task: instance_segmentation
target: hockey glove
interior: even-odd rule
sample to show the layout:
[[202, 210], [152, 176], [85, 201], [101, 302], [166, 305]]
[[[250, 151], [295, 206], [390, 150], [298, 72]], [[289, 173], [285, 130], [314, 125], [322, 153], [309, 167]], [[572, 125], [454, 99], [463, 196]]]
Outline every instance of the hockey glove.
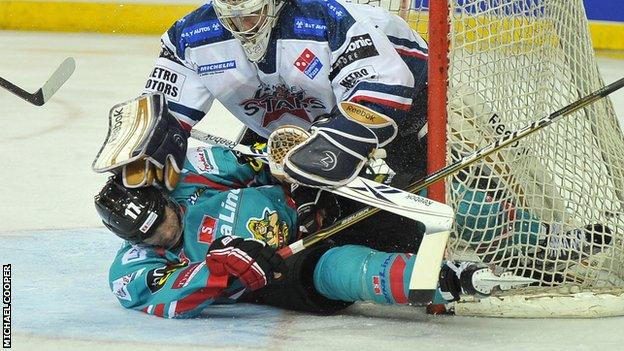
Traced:
[[300, 186], [293, 184], [291, 187], [291, 196], [295, 202], [297, 207], [297, 225], [300, 238], [304, 237], [328, 226], [334, 223], [341, 215], [341, 210], [340, 205], [335, 195], [329, 192], [314, 188]]
[[210, 245], [206, 259], [207, 266], [211, 273], [216, 276], [222, 276], [231, 275], [239, 279], [243, 285], [252, 290], [256, 290], [265, 286], [273, 280], [278, 278], [280, 274], [286, 271], [286, 266], [282, 257], [277, 254], [275, 250], [262, 241], [249, 238], [245, 239], [234, 236], [224, 236], [217, 239]]

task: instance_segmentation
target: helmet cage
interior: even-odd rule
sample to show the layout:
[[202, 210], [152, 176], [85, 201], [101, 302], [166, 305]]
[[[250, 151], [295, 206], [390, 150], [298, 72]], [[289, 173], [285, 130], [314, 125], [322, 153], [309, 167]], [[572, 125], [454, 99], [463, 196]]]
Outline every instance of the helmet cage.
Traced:
[[280, 11], [284, 4], [284, 1], [276, 0], [214, 0], [213, 5], [218, 18], [224, 27], [229, 31], [240, 41], [247, 56], [251, 61], [256, 62], [260, 60], [264, 55], [268, 47], [271, 31], [275, 24]]

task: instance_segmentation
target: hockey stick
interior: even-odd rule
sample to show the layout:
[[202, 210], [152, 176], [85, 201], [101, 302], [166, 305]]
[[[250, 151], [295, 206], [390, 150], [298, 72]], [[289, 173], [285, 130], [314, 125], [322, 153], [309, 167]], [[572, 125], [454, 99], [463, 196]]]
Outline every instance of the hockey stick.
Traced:
[[[371, 215], [381, 209], [421, 222], [425, 225], [426, 230], [416, 255], [410, 279], [410, 290], [415, 296], [409, 302], [416, 304], [427, 303], [431, 301], [437, 287], [440, 268], [449, 236], [454, 214], [453, 210], [448, 206], [420, 196], [410, 193], [363, 178], [359, 177], [345, 186], [325, 189], [338, 195], [369, 205], [366, 209], [376, 208]], [[208, 144], [226, 147], [241, 154], [256, 158], [268, 164], [268, 155], [246, 145], [239, 144], [221, 137], [216, 136], [196, 130], [191, 130], [191, 137]], [[281, 257], [286, 258], [308, 247], [303, 239], [278, 251]], [[509, 285], [525, 285], [535, 282], [535, 280], [521, 277], [513, 277], [503, 282]], [[338, 228], [336, 232], [341, 230], [351, 225], [348, 219], [343, 219], [345, 225]], [[359, 107], [355, 104], [349, 103], [352, 112]]]
[[[450, 206], [432, 200], [363, 178], [359, 177], [344, 186], [326, 189], [347, 198], [364, 203], [368, 206], [340, 220], [331, 226], [279, 250], [278, 254], [285, 259], [361, 220], [381, 210], [386, 210], [425, 224], [426, 230], [415, 258], [415, 263], [412, 270], [410, 280], [410, 302], [416, 304], [427, 303], [431, 301], [437, 287], [440, 269], [454, 217], [454, 212]], [[267, 163], [267, 155], [244, 145], [238, 144], [229, 140], [196, 130], [191, 130], [191, 138], [210, 144], [224, 146], [242, 154], [257, 158]], [[529, 284], [533, 282], [524, 278], [520, 284]]]
[[0, 87], [4, 88], [21, 98], [37, 106], [41, 106], [47, 102], [60, 88], [70, 77], [73, 73], [75, 69], [75, 62], [73, 58], [69, 57], [63, 61], [59, 67], [53, 73], [43, 86], [34, 93], [29, 93], [21, 88], [1, 77], [0, 78]]

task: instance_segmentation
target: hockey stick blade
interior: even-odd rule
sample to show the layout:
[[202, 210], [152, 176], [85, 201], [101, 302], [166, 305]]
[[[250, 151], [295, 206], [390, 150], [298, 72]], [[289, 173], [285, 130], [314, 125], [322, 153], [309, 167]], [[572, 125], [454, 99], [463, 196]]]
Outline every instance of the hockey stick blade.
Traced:
[[30, 93], [1, 77], [0, 78], [0, 86], [21, 98], [37, 106], [42, 106], [49, 100], [71, 76], [75, 70], [76, 65], [74, 60], [71, 56], [63, 61], [41, 88], [34, 93]]
[[421, 305], [426, 304], [432, 301], [437, 288], [441, 266], [443, 260], [446, 247], [450, 234], [450, 230], [433, 233], [425, 233], [420, 246], [416, 255], [414, 266], [412, 270], [409, 285], [409, 291], [408, 300], [410, 304], [417, 305]]

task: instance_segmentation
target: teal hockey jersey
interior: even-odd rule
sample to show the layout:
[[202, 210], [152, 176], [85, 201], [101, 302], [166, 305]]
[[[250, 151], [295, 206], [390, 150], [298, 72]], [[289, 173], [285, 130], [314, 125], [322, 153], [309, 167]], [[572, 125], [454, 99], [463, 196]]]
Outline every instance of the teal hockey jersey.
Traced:
[[231, 278], [226, 283], [211, 276], [205, 264], [205, 258], [209, 245], [215, 238], [226, 235], [260, 239], [275, 248], [283, 247], [296, 240], [296, 210], [293, 202], [279, 185], [272, 184], [270, 174], [260, 165], [221, 147], [189, 148], [180, 182], [171, 195], [183, 208], [183, 247], [175, 252], [148, 245], [124, 243], [118, 252], [109, 271], [109, 286], [122, 306], [162, 317], [191, 317], [197, 315], [206, 307], [215, 303], [234, 303], [246, 289], [237, 279]]

